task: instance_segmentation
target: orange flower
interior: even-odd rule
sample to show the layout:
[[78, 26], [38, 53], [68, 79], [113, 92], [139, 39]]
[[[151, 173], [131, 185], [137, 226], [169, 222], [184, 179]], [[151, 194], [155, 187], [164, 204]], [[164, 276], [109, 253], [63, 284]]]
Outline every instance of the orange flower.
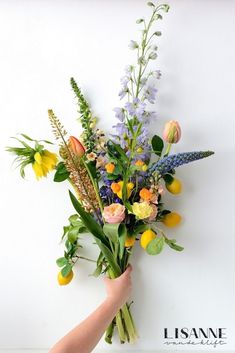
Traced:
[[137, 160], [135, 163], [136, 166], [143, 166], [145, 163], [141, 160]]
[[115, 165], [112, 163], [107, 163], [105, 166], [105, 168], [108, 174], [109, 173], [113, 173], [114, 169], [115, 169]]
[[142, 188], [139, 193], [140, 197], [144, 200], [146, 201], [150, 201], [152, 197], [152, 193], [146, 188]]
[[81, 157], [83, 156], [85, 152], [85, 148], [84, 147], [81, 143], [76, 137], [72, 136], [71, 137], [70, 135], [69, 140], [70, 147], [73, 152], [74, 153], [78, 156]]
[[114, 193], [116, 193], [120, 191], [121, 189], [121, 188], [120, 184], [114, 182], [111, 184], [111, 188]]

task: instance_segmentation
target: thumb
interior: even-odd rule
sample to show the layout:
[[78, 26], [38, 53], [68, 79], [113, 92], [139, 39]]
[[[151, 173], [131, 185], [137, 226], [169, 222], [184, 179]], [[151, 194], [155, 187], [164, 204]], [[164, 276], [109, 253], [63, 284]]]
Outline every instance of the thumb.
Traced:
[[130, 274], [131, 273], [133, 269], [131, 264], [128, 264], [127, 268], [126, 269], [123, 274], [123, 275], [127, 275], [126, 276]]

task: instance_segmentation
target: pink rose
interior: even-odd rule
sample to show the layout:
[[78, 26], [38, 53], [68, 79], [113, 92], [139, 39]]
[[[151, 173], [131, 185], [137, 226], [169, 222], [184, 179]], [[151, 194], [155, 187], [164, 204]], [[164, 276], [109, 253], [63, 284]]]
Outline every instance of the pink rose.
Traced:
[[166, 123], [164, 129], [163, 134], [163, 138], [166, 142], [171, 143], [176, 143], [180, 140], [181, 134], [181, 130], [180, 126], [178, 122], [174, 120], [170, 120], [170, 121]]
[[152, 212], [148, 218], [148, 222], [149, 221], [155, 220], [156, 216], [157, 216], [158, 210], [157, 206], [154, 204], [150, 204], [151, 208], [152, 208]]
[[103, 216], [106, 222], [109, 223], [119, 223], [123, 221], [125, 217], [125, 206], [118, 203], [112, 203], [111, 205], [107, 206], [105, 206], [103, 212]]

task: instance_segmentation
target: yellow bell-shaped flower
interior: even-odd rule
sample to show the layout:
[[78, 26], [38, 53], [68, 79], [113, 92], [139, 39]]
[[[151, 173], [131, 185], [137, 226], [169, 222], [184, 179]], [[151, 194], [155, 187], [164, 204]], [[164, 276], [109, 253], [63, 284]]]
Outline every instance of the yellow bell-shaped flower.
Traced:
[[47, 150], [43, 150], [41, 153], [37, 152], [34, 155], [34, 161], [32, 165], [32, 167], [36, 176], [37, 180], [38, 179], [44, 176], [45, 177], [47, 176], [48, 172], [54, 169], [58, 160], [57, 155]]

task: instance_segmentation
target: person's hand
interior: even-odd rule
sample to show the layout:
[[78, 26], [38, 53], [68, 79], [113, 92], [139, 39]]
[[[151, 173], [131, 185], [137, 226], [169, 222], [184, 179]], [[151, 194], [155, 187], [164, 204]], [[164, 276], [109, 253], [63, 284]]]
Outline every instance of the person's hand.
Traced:
[[130, 296], [132, 291], [131, 274], [132, 269], [132, 265], [130, 263], [125, 271], [125, 272], [118, 277], [114, 279], [111, 279], [107, 277], [106, 276], [103, 280], [105, 284], [106, 288], [107, 295], [107, 299], [115, 303], [120, 307], [122, 307], [126, 302]]

